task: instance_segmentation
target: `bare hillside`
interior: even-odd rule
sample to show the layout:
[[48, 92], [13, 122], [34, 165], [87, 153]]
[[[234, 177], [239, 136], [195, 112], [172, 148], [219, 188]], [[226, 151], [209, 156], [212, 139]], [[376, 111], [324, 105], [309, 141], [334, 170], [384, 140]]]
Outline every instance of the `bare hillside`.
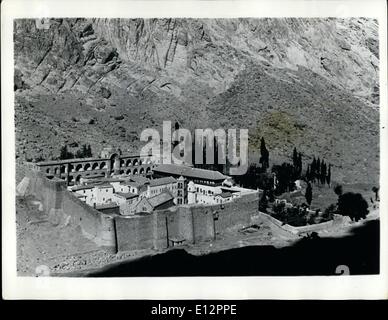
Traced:
[[20, 160], [32, 160], [40, 156], [46, 159], [58, 157], [60, 146], [67, 144], [75, 148], [82, 143], [90, 143], [96, 154], [106, 143], [133, 151], [138, 150], [140, 132], [147, 127], [160, 127], [163, 120], [179, 121], [182, 127], [249, 128], [251, 151], [257, 150], [258, 138], [265, 136], [272, 159], [282, 159], [289, 156], [294, 145], [303, 152], [306, 159], [316, 155], [324, 158], [335, 165], [335, 180], [346, 182], [375, 182], [378, 176], [379, 154], [379, 91], [378, 24], [373, 19], [288, 19], [51, 19], [46, 29], [33, 20], [15, 20], [14, 38], [15, 62], [16, 157]]

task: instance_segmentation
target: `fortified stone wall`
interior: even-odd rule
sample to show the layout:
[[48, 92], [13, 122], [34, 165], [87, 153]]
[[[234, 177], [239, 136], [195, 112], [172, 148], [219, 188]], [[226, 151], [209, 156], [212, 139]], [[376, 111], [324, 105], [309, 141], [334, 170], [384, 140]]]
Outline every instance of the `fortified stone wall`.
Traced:
[[26, 194], [31, 194], [37, 197], [37, 198], [42, 204], [45, 211], [49, 213], [51, 209], [61, 209], [62, 203], [63, 192], [66, 187], [66, 183], [64, 181], [55, 179], [56, 180], [51, 180], [47, 179], [43, 173], [34, 170], [30, 170], [27, 174], [29, 181], [29, 185]]
[[300, 236], [301, 235], [312, 232], [318, 232], [323, 230], [330, 229], [334, 226], [348, 223], [351, 220], [347, 217], [344, 217], [339, 215], [335, 215], [333, 220], [317, 224], [308, 225], [304, 226], [296, 227], [286, 224], [267, 214], [260, 212], [260, 217], [266, 221], [271, 223], [292, 234]]
[[215, 239], [215, 233], [221, 233], [230, 228], [249, 226], [252, 216], [257, 213], [258, 203], [258, 193], [246, 194], [232, 202], [219, 205], [188, 205], [157, 211], [151, 214], [131, 216], [113, 216], [102, 213], [91, 207], [79, 199], [66, 189], [66, 182], [56, 179], [48, 180], [44, 174], [32, 169], [29, 174], [29, 184], [28, 193], [35, 195], [42, 203], [44, 210], [58, 221], [64, 221], [69, 215], [72, 224], [80, 226], [85, 237], [94, 241], [98, 246], [103, 247], [115, 252], [120, 251], [147, 249], [160, 249], [167, 248], [172, 240], [183, 240], [187, 243], [196, 243]]
[[71, 217], [71, 223], [76, 226], [79, 225], [85, 237], [94, 241], [97, 246], [105, 247], [111, 251], [116, 251], [116, 241], [114, 219], [108, 215], [102, 214], [79, 199], [70, 192], [66, 190], [66, 182], [58, 179], [54, 179], [50, 180], [46, 178], [44, 174], [36, 170], [30, 170], [27, 174], [29, 181], [29, 185], [26, 193], [34, 196], [43, 204], [43, 210], [48, 214], [48, 219], [52, 222], [54, 226], [59, 224], [66, 219], [67, 215]]
[[64, 215], [71, 216], [71, 221], [73, 225], [80, 225], [84, 236], [93, 241], [99, 246], [106, 247], [111, 251], [116, 251], [116, 235], [114, 218], [109, 215], [103, 214], [88, 205], [66, 190], [63, 194], [62, 209]]
[[171, 245], [171, 240], [185, 240], [185, 243], [196, 243], [213, 240], [215, 237], [215, 233], [221, 233], [230, 228], [245, 227], [250, 225], [252, 216], [257, 213], [258, 203], [258, 196], [256, 194], [240, 198], [235, 202], [227, 203], [221, 206], [217, 205], [202, 206], [194, 205], [182, 206], [172, 209], [157, 211], [149, 215], [127, 216], [128, 217], [121, 216], [115, 217], [115, 222], [117, 233], [117, 237], [118, 251], [145, 249], [162, 249]]

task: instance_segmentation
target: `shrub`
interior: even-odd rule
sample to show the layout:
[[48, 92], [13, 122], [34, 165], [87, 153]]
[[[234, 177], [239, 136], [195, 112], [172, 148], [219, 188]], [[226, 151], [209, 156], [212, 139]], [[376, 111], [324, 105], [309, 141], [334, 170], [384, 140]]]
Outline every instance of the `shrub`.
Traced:
[[344, 216], [349, 216], [353, 222], [367, 217], [365, 216], [369, 213], [367, 201], [364, 199], [360, 193], [355, 193], [349, 192], [340, 196], [338, 200], [338, 213]]

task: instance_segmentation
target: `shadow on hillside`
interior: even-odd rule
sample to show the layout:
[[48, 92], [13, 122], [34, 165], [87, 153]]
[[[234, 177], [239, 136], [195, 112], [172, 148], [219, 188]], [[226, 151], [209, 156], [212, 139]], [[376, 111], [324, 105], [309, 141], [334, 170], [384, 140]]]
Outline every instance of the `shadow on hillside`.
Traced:
[[367, 221], [363, 226], [353, 228], [351, 235], [341, 238], [300, 239], [294, 246], [277, 249], [271, 246], [252, 246], [228, 250], [199, 257], [189, 254], [183, 249], [170, 250], [166, 253], [142, 258], [134, 261], [114, 266], [101, 271], [88, 274], [93, 277], [170, 276], [271, 276], [336, 275], [336, 266], [345, 265], [350, 269], [350, 275], [379, 274], [379, 220]]

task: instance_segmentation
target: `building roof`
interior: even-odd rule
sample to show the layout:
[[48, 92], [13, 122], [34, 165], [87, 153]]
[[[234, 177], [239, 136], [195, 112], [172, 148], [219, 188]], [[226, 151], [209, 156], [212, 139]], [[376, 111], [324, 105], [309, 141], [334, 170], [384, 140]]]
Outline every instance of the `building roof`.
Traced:
[[126, 181], [126, 179], [120, 178], [114, 178], [108, 177], [110, 178], [104, 178], [99, 181], [111, 183], [112, 182], [122, 182]]
[[117, 203], [113, 202], [109, 203], [107, 203], [96, 205], [96, 209], [98, 210], [103, 209], [108, 209], [119, 208], [119, 205]]
[[182, 165], [168, 164], [162, 164], [153, 169], [154, 173], [160, 172], [166, 174], [178, 175], [191, 178], [195, 178], [207, 180], [212, 180], [217, 181], [224, 180], [228, 177], [217, 171], [195, 168]]
[[147, 199], [147, 200], [152, 207], [154, 208], [159, 206], [173, 199], [174, 198], [169, 192], [165, 191], [153, 197]]
[[101, 189], [108, 188], [112, 188], [114, 187], [110, 184], [98, 184], [100, 185], [96, 185], [95, 187]]
[[222, 192], [222, 193], [215, 195], [218, 196], [219, 196], [223, 198], [227, 198], [232, 197], [232, 193], [230, 192]]
[[133, 181], [126, 181], [121, 183], [124, 185], [135, 187], [138, 187], [136, 188], [141, 187], [145, 185], [142, 183], [137, 182]]
[[128, 199], [132, 199], [133, 198], [138, 197], [138, 195], [130, 192], [124, 193], [118, 192], [114, 193], [118, 196], [122, 197], [128, 200]]
[[141, 176], [130, 176], [130, 180], [134, 181], [135, 182], [142, 183], [140, 184], [145, 184], [149, 182], [150, 180], [148, 178]]
[[75, 193], [75, 196], [78, 198], [83, 198], [87, 196], [84, 194]]
[[172, 177], [164, 177], [162, 178], [154, 179], [150, 181], [150, 186], [158, 186], [168, 184], [175, 183], [176, 181], [176, 179]]
[[77, 185], [72, 187], [71, 190], [72, 191], [84, 190], [88, 189], [92, 189], [96, 186], [92, 184], [88, 184], [90, 185]]

